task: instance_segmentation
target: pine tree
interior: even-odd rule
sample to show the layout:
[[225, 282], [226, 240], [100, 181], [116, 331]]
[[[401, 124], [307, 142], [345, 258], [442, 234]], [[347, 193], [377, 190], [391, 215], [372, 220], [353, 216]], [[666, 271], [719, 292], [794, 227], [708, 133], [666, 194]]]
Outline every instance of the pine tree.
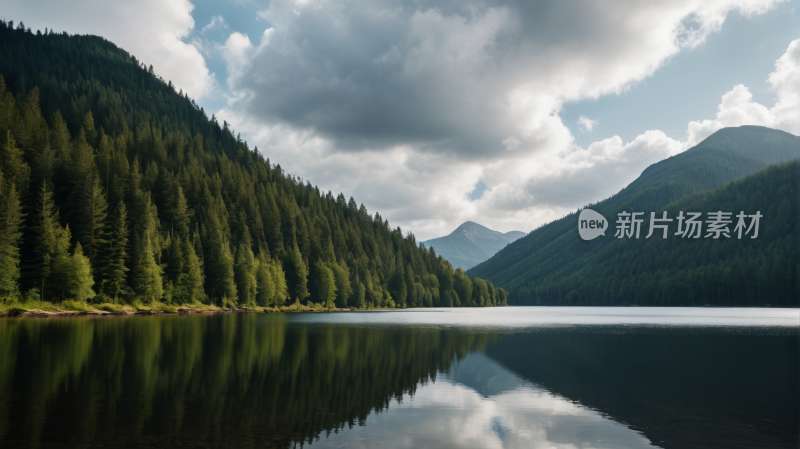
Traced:
[[187, 296], [187, 302], [192, 302], [196, 301], [201, 302], [205, 299], [205, 294], [203, 290], [203, 275], [200, 261], [194, 249], [187, 239], [182, 239], [182, 244], [183, 266], [184, 274], [181, 285]]
[[454, 289], [458, 296], [458, 300], [461, 306], [470, 306], [472, 303], [472, 298], [473, 284], [462, 268], [458, 268], [455, 272], [454, 277]]
[[183, 262], [184, 264], [183, 249], [180, 237], [173, 235], [167, 239], [166, 246], [166, 253], [167, 259], [165, 264], [161, 264], [165, 282], [164, 297], [165, 302], [169, 304], [174, 303], [182, 303], [187, 302], [187, 293], [182, 284], [185, 276]]
[[120, 294], [126, 290], [126, 281], [128, 269], [126, 265], [128, 253], [127, 245], [129, 232], [127, 220], [127, 210], [124, 203], [120, 201], [117, 206], [113, 220], [109, 238], [106, 245], [104, 271], [105, 293], [116, 300]]
[[319, 260], [313, 264], [313, 270], [312, 297], [329, 309], [335, 308], [336, 292], [336, 286], [333, 273], [329, 267], [323, 262]]
[[72, 255], [68, 255], [65, 251], [59, 254], [53, 261], [53, 276], [57, 283], [62, 289], [62, 296], [66, 298], [73, 298], [79, 301], [84, 301], [95, 296], [95, 292], [92, 289], [94, 282], [91, 271], [91, 266], [88, 258], [84, 256], [80, 242], [77, 242]]
[[256, 268], [256, 264], [255, 259], [249, 244], [249, 238], [247, 238], [240, 243], [236, 253], [236, 259], [234, 267], [234, 272], [239, 300], [239, 304], [243, 306], [252, 307], [255, 305], [257, 291]]
[[14, 139], [9, 131], [6, 132], [5, 141], [0, 150], [0, 169], [4, 174], [6, 181], [15, 184], [17, 192], [28, 192], [28, 183], [30, 175], [30, 168], [23, 158], [23, 153], [22, 149], [18, 148]]
[[50, 265], [50, 272], [45, 285], [59, 297], [63, 300], [67, 299], [68, 289], [70, 286], [69, 282], [74, 279], [71, 277], [72, 273], [72, 266], [68, 249], [70, 245], [71, 233], [68, 225], [64, 228], [58, 227], [56, 230], [55, 244]]
[[271, 259], [270, 262], [271, 279], [273, 280], [275, 287], [275, 292], [273, 298], [273, 304], [276, 306], [283, 306], [289, 298], [289, 292], [286, 280], [286, 275], [278, 260]]
[[406, 304], [408, 290], [406, 285], [403, 267], [401, 263], [400, 270], [394, 272], [389, 279], [388, 288], [391, 295], [398, 307], [405, 308], [407, 303]]
[[60, 240], [63, 239], [63, 230], [59, 222], [59, 212], [53, 201], [52, 194], [47, 182], [43, 182], [39, 190], [38, 201], [39, 204], [36, 216], [36, 225], [34, 230], [35, 244], [35, 249], [37, 257], [36, 264], [36, 276], [40, 284], [42, 297], [44, 297], [44, 291], [51, 274], [52, 262], [56, 255]]
[[235, 280], [234, 269], [234, 259], [227, 239], [222, 236], [220, 231], [216, 231], [211, 239], [211, 253], [207, 259], [208, 266], [207, 279], [209, 279], [211, 289], [212, 297], [221, 299], [220, 304], [226, 306], [228, 302], [235, 305], [235, 302], [238, 296]]
[[260, 251], [257, 260], [256, 278], [257, 284], [257, 304], [265, 307], [273, 305], [274, 301], [276, 287], [273, 279], [271, 267], [271, 261], [266, 255], [264, 251]]
[[364, 285], [359, 281], [356, 285], [356, 288], [354, 292], [354, 304], [357, 308], [361, 309], [365, 309], [366, 307], [365, 294], [366, 290]]
[[161, 271], [161, 267], [156, 263], [152, 243], [149, 232], [145, 232], [144, 235], [137, 235], [135, 239], [132, 268], [132, 282], [134, 291], [146, 301], [150, 302], [160, 300], [163, 295], [163, 289]]
[[76, 236], [87, 250], [87, 255], [93, 266], [99, 266], [99, 255], [106, 244], [106, 222], [108, 205], [98, 177], [91, 175], [86, 178], [83, 188], [83, 194], [81, 199], [80, 216], [80, 234]]
[[347, 307], [347, 300], [352, 295], [353, 291], [350, 281], [350, 271], [345, 262], [341, 259], [340, 263], [330, 263], [329, 266], [333, 273], [336, 286], [336, 302], [337, 306], [342, 308]]
[[300, 252], [296, 244], [291, 251], [287, 253], [284, 265], [286, 272], [286, 277], [288, 290], [290, 297], [304, 302], [309, 295], [307, 284], [308, 280], [308, 269], [304, 262]]
[[183, 237], [188, 237], [190, 212], [181, 186], [177, 182], [173, 184], [168, 200], [167, 209], [170, 220], [170, 224], [172, 231]]
[[22, 211], [22, 205], [16, 189], [16, 185], [12, 182], [7, 182], [0, 170], [0, 296], [16, 294], [19, 289], [18, 281], [20, 276], [20, 256], [19, 245], [22, 234], [24, 215]]

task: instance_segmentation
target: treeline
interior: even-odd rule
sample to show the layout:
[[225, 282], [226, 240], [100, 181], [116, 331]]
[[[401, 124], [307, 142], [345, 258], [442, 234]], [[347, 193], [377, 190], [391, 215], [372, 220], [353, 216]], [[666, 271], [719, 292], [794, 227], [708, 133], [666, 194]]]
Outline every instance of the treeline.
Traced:
[[0, 26], [0, 293], [8, 302], [21, 297], [106, 302], [213, 303], [224, 307], [279, 306], [296, 301], [321, 303], [329, 307], [361, 307], [493, 306], [506, 303], [506, 291], [478, 278], [471, 278], [416, 241], [414, 235], [390, 228], [387, 220], [340, 193], [337, 197], [287, 173], [245, 142], [225, 122], [221, 125], [181, 91], [153, 74], [153, 70], [102, 38], [26, 30], [25, 25], [2, 22]]
[[[604, 238], [612, 241], [595, 253], [587, 252], [586, 257], [513, 292], [510, 303], [517, 304], [564, 305], [615, 305], [624, 303], [653, 306], [765, 306], [798, 307], [798, 293], [797, 283], [800, 266], [798, 256], [797, 208], [798, 162], [793, 161], [773, 166], [739, 181], [735, 181], [717, 189], [698, 192], [671, 203], [656, 213], [657, 218], [665, 210], [671, 218], [677, 217], [680, 211], [702, 211], [704, 221], [707, 212], [718, 211], [733, 212], [733, 221], [728, 227], [731, 237], [693, 239], [676, 236], [677, 222], [671, 222], [667, 238], [663, 240], [660, 229], [649, 239], [644, 238], [649, 228], [649, 213], [645, 217], [640, 238], [613, 238], [615, 217], [607, 216], [610, 227]], [[739, 239], [734, 229], [739, 211], [752, 215], [758, 210], [763, 216], [760, 220], [757, 239], [751, 238], [753, 231]], [[594, 242], [582, 242], [586, 248]]]

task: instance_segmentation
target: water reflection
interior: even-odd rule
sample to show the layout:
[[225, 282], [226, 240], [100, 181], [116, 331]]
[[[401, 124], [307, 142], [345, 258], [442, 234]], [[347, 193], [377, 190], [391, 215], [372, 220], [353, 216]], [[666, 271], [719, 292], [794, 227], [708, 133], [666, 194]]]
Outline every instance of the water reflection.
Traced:
[[501, 319], [509, 310], [474, 310], [450, 315], [440, 313], [186, 316], [82, 319], [0, 319], [0, 447], [56, 447], [93, 444], [114, 447], [220, 446], [225, 447], [290, 447], [311, 444], [315, 447], [642, 447], [702, 447], [711, 442], [722, 447], [795, 447], [798, 438], [797, 337], [780, 325], [683, 330], [621, 327], [605, 316], [597, 326], [554, 327], [533, 321], [522, 333], [518, 327], [503, 328]]
[[383, 447], [444, 448], [550, 448], [557, 447], [580, 448], [638, 448], [653, 447], [644, 436], [594, 411], [554, 395], [522, 379], [482, 354], [474, 352], [452, 366], [450, 373], [443, 375], [437, 383], [419, 388], [414, 396], [392, 401], [385, 412], [370, 414], [365, 426], [339, 433], [320, 441], [327, 447], [368, 448]]

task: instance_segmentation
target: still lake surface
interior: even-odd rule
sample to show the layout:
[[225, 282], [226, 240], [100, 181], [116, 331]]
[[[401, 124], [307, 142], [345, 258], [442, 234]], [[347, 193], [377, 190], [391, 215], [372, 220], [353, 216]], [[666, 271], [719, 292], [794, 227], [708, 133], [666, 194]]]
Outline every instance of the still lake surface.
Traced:
[[8, 318], [0, 320], [0, 447], [150, 447], [513, 448], [708, 448], [796, 448], [800, 439], [800, 405], [798, 335], [800, 312], [796, 309], [505, 307], [488, 309], [444, 309], [312, 314], [261, 314], [48, 319]]

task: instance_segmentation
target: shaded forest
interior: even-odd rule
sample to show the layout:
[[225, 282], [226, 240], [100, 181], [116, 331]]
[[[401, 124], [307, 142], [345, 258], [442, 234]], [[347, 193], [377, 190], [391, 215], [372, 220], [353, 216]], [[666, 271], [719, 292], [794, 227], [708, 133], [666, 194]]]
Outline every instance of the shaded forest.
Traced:
[[212, 304], [223, 307], [275, 307], [295, 303], [358, 308], [456, 306], [491, 306], [506, 303], [506, 291], [482, 279], [469, 277], [397, 227], [393, 229], [379, 213], [371, 214], [351, 197], [322, 191], [311, 183], [288, 174], [245, 141], [227, 124], [207, 115], [189, 96], [154, 74], [154, 69], [102, 38], [32, 30], [14, 22], [0, 22], [0, 297], [4, 303], [34, 298], [112, 303]]
[[[572, 305], [614, 305], [623, 303], [657, 306], [764, 306], [797, 307], [798, 255], [797, 210], [797, 162], [793, 161], [771, 167], [756, 174], [716, 189], [688, 195], [658, 210], [655, 217], [661, 217], [664, 210], [673, 220], [669, 225], [667, 239], [658, 230], [651, 239], [644, 238], [650, 226], [650, 214], [645, 215], [640, 238], [614, 238], [614, 222], [605, 238], [610, 241], [600, 249], [591, 248], [592, 242], [580, 242], [576, 249], [584, 253], [584, 258], [579, 258], [517, 290], [512, 303]], [[685, 211], [714, 211], [762, 213], [757, 239], [753, 231], [739, 239], [734, 229], [736, 217], [729, 226], [730, 238], [684, 238], [675, 234], [678, 225], [674, 218]], [[577, 224], [577, 213], [570, 216]]]
[[[693, 148], [647, 168], [638, 179], [616, 195], [587, 207], [602, 214], [610, 222], [606, 236], [584, 242], [578, 235], [578, 211], [541, 227], [503, 249], [487, 261], [469, 270], [469, 274], [487, 279], [509, 290], [509, 304], [532, 305], [551, 305], [746, 306], [798, 307], [797, 281], [800, 268], [798, 257], [798, 170], [796, 158], [800, 157], [800, 137], [755, 125], [720, 130]], [[686, 239], [675, 235], [678, 225], [676, 218], [680, 211], [702, 212], [702, 220], [708, 220], [708, 213], [718, 211], [761, 215], [759, 238]], [[614, 239], [617, 214], [623, 212], [644, 212], [641, 238]], [[662, 239], [660, 230], [655, 238], [646, 239], [652, 211], [660, 218], [665, 210], [671, 219], [668, 238]], [[728, 228], [732, 232], [737, 222], [735, 216]]]

